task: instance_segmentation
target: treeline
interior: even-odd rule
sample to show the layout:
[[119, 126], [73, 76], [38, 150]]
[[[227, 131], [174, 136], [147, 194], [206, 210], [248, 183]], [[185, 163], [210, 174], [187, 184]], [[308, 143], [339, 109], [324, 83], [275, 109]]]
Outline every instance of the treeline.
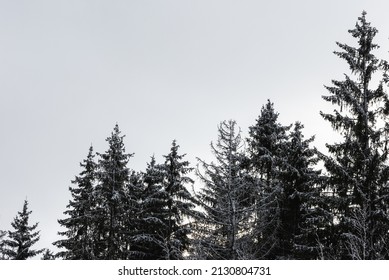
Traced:
[[[223, 121], [218, 125], [218, 139], [210, 145], [215, 160], [210, 163], [198, 158], [197, 168], [193, 169], [175, 140], [160, 164], [152, 157], [145, 170], [138, 173], [128, 167], [133, 154], [126, 152], [121, 132], [117, 124], [107, 139], [108, 151], [95, 154], [92, 146], [81, 164], [82, 172], [75, 177], [69, 190], [72, 196], [65, 212], [66, 218], [57, 221], [65, 230], [59, 233], [61, 239], [53, 243], [61, 250], [55, 255], [46, 249], [44, 259], [136, 259], [140, 260], [161, 259], [169, 260], [190, 259], [389, 259], [389, 167], [388, 163], [389, 101], [385, 89], [389, 82], [389, 62], [377, 58], [372, 52], [379, 47], [373, 41], [377, 31], [366, 19], [364, 11], [353, 29], [348, 31], [357, 41], [356, 47], [338, 43], [339, 51], [333, 52], [349, 64], [350, 74], [345, 74], [343, 80], [333, 80], [324, 99], [335, 107], [332, 113], [319, 112], [341, 136], [340, 142], [326, 145], [329, 153], [322, 153], [312, 146], [315, 137], [304, 138], [301, 122], [285, 125], [278, 122], [278, 114], [270, 100], [262, 106], [259, 116], [248, 130], [248, 137], [243, 139], [235, 121]], [[28, 211], [27, 202], [12, 224], [15, 230], [1, 234], [4, 238], [0, 245], [0, 258], [25, 259], [43, 251], [30, 249], [39, 237], [36, 225], [28, 227]], [[201, 180], [201, 185], [194, 185], [194, 175]], [[325, 170], [319, 170], [318, 162], [323, 163]]]

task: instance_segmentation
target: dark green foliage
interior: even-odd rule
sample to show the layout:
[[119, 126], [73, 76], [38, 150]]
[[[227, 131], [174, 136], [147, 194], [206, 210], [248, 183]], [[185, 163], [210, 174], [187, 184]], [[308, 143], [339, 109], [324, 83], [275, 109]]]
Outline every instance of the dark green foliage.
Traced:
[[29, 224], [29, 217], [32, 211], [28, 211], [28, 201], [25, 199], [22, 212], [18, 212], [18, 215], [14, 219], [14, 220], [11, 224], [15, 231], [8, 231], [8, 238], [4, 242], [5, 249], [4, 252], [7, 258], [15, 260], [25, 260], [29, 258], [33, 257], [43, 252], [43, 249], [37, 250], [32, 249], [32, 246], [40, 240], [39, 231], [35, 231], [38, 225], [38, 223], [31, 226]]

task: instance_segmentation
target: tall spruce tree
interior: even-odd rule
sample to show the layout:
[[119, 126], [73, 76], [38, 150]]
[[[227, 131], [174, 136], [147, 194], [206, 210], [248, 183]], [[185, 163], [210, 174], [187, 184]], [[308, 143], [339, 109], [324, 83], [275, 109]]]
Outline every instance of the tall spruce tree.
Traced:
[[253, 209], [250, 199], [252, 194], [251, 183], [246, 173], [242, 167], [242, 163], [244, 159], [243, 143], [239, 130], [237, 130], [235, 121], [223, 121], [218, 127], [218, 139], [216, 144], [211, 143], [211, 149], [216, 159], [216, 162], [207, 163], [199, 159], [200, 164], [202, 168], [198, 168], [197, 173], [204, 185], [200, 192], [196, 195], [198, 203], [203, 210], [197, 217], [195, 225], [196, 229], [196, 239], [195, 253], [197, 258], [204, 259], [249, 259], [253, 257], [251, 254], [251, 238], [249, 238]]
[[193, 184], [193, 180], [188, 175], [193, 169], [189, 167], [189, 162], [184, 160], [185, 154], [181, 155], [178, 152], [179, 145], [177, 145], [175, 140], [174, 140], [169, 154], [164, 156], [165, 161], [162, 167], [164, 178], [162, 183], [164, 190], [167, 194], [166, 208], [167, 210], [167, 229], [164, 238], [164, 259], [176, 260], [184, 258], [184, 252], [189, 249], [190, 241], [189, 236], [191, 232], [191, 227], [189, 218], [193, 216], [195, 205], [195, 200], [187, 188], [188, 184]]
[[60, 248], [64, 248], [66, 250], [57, 254], [64, 259], [83, 260], [90, 260], [96, 258], [96, 246], [95, 225], [97, 217], [96, 216], [96, 200], [94, 194], [94, 190], [96, 182], [96, 164], [94, 160], [93, 146], [90, 146], [87, 158], [80, 163], [80, 165], [83, 169], [79, 175], [72, 182], [76, 187], [69, 187], [72, 197], [67, 206], [68, 210], [65, 211], [64, 214], [70, 216], [66, 218], [58, 220], [59, 224], [67, 229], [66, 231], [57, 233], [60, 235], [66, 237], [66, 239], [56, 241], [53, 244]]
[[249, 168], [256, 184], [256, 190], [254, 194], [256, 201], [255, 219], [254, 230], [255, 236], [252, 237], [256, 243], [255, 250], [256, 258], [265, 259], [274, 259], [282, 257], [280, 238], [282, 227], [281, 209], [284, 192], [283, 182], [280, 177], [281, 172], [285, 169], [286, 165], [287, 136], [290, 126], [282, 126], [278, 121], [278, 113], [275, 112], [273, 103], [269, 100], [262, 108], [255, 125], [249, 128], [248, 148]]
[[255, 198], [255, 214], [253, 238], [256, 244], [254, 248], [256, 257], [263, 259], [315, 259], [322, 256], [322, 246], [318, 239], [322, 240], [327, 233], [322, 230], [329, 222], [331, 216], [327, 209], [325, 198], [321, 197], [320, 172], [314, 168], [319, 159], [315, 148], [310, 147], [315, 137], [305, 139], [302, 132], [303, 126], [300, 122], [296, 122], [292, 131], [290, 126], [283, 126], [278, 121], [278, 113], [275, 112], [273, 104], [269, 100], [263, 107], [255, 125], [249, 128], [248, 149], [248, 157], [249, 169], [256, 185]]
[[29, 217], [32, 212], [28, 210], [28, 202], [29, 201], [25, 200], [23, 206], [23, 210], [16, 216], [11, 224], [15, 231], [8, 231], [8, 238], [4, 242], [5, 249], [4, 252], [7, 256], [7, 258], [15, 260], [25, 260], [29, 258], [33, 257], [43, 252], [43, 249], [37, 250], [32, 249], [32, 247], [35, 243], [39, 241], [40, 237], [40, 231], [35, 231], [39, 223], [29, 226]]
[[106, 140], [109, 145], [108, 150], [103, 154], [98, 153], [99, 156], [97, 176], [99, 182], [96, 187], [96, 193], [98, 220], [96, 232], [99, 237], [99, 259], [122, 259], [127, 257], [127, 251], [128, 247], [126, 233], [124, 229], [129, 226], [132, 220], [127, 220], [126, 210], [127, 188], [130, 172], [127, 166], [129, 159], [134, 155], [125, 153], [125, 147], [123, 141], [124, 136], [121, 136], [121, 132], [118, 125], [116, 124], [112, 133]]
[[343, 259], [349, 258], [364, 259], [380, 259], [389, 257], [389, 251], [388, 232], [389, 228], [388, 211], [388, 188], [389, 172], [387, 163], [388, 155], [387, 143], [389, 130], [387, 119], [389, 105], [387, 96], [384, 90], [384, 84], [388, 81], [386, 73], [388, 63], [377, 58], [372, 52], [379, 47], [373, 41], [377, 31], [366, 19], [366, 11], [359, 17], [354, 29], [348, 31], [357, 41], [356, 47], [340, 43], [336, 43], [341, 50], [333, 53], [347, 62], [351, 73], [344, 75], [344, 80], [332, 80], [332, 86], [326, 87], [329, 92], [329, 96], [323, 96], [323, 99], [337, 106], [333, 113], [329, 114], [321, 112], [322, 117], [331, 123], [332, 127], [342, 135], [342, 142], [327, 145], [330, 156], [321, 155], [328, 173], [327, 186], [334, 194], [332, 205], [335, 216], [332, 228], [333, 236], [333, 241], [338, 249], [333, 257]]

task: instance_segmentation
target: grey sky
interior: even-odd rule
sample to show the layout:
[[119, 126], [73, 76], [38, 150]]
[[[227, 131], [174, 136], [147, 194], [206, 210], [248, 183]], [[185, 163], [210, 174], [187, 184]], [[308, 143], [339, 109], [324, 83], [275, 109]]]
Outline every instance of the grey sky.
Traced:
[[224, 119], [235, 119], [245, 135], [249, 126], [254, 124], [262, 106], [269, 97], [274, 102], [282, 123], [287, 124], [300, 120], [305, 126], [305, 136], [316, 134], [316, 144], [322, 151], [325, 141], [331, 141], [331, 128], [319, 116], [319, 110], [333, 110], [320, 99], [326, 92], [323, 85], [347, 72], [346, 64], [331, 53], [336, 49], [335, 41], [355, 43], [348, 33], [364, 9], [368, 12], [367, 18], [379, 31], [376, 41], [382, 48], [376, 52], [379, 57], [388, 59], [389, 44], [388, 1], [308, 1], [297, 0], [291, 1], [229, 1], [225, 0], [115, 1], [79, 0], [69, 1], [10, 1], [0, 0], [0, 229], [7, 229], [27, 196], [32, 213], [31, 220], [40, 222], [41, 238], [39, 245], [52, 248], [51, 243], [57, 239], [56, 232], [60, 229], [56, 220], [61, 217], [70, 197], [68, 190], [71, 181], [79, 172], [79, 162], [85, 158], [90, 144], [94, 145], [95, 151], [104, 152], [107, 148], [105, 140], [117, 121], [124, 135], [127, 152], [136, 152], [129, 166], [136, 170], [143, 170], [153, 152], [159, 161], [169, 150], [172, 139], [176, 139], [189, 160], [195, 165], [195, 157], [210, 159], [209, 143], [217, 137], [216, 125]]

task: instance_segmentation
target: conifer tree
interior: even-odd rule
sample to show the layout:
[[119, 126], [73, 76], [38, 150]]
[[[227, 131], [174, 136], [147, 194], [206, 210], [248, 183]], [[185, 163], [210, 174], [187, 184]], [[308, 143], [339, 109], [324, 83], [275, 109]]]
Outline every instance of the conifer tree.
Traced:
[[142, 175], [143, 191], [141, 197], [141, 210], [139, 214], [139, 220], [140, 224], [139, 229], [139, 233], [135, 236], [134, 240], [137, 244], [140, 251], [139, 259], [167, 259], [166, 248], [166, 238], [168, 235], [169, 225], [168, 220], [169, 216], [168, 207], [168, 202], [169, 196], [165, 189], [163, 184], [164, 180], [164, 172], [163, 165], [157, 164], [154, 155], [147, 165], [146, 171]]
[[83, 169], [79, 175], [72, 182], [76, 187], [69, 187], [72, 197], [67, 206], [68, 210], [65, 211], [64, 214], [70, 216], [66, 218], [58, 220], [59, 224], [67, 229], [66, 231], [57, 233], [60, 235], [67, 238], [53, 243], [58, 247], [66, 250], [57, 254], [64, 259], [85, 260], [96, 259], [96, 246], [95, 225], [97, 217], [96, 216], [96, 200], [94, 195], [94, 191], [96, 180], [96, 164], [94, 161], [93, 147], [91, 145], [86, 159], [81, 162], [80, 165]]
[[304, 139], [302, 132], [303, 126], [300, 122], [296, 122], [293, 129], [289, 126], [282, 126], [278, 121], [278, 114], [274, 110], [273, 104], [269, 101], [263, 107], [255, 125], [250, 127], [248, 142], [248, 155], [249, 169], [256, 183], [255, 206], [254, 239], [256, 243], [255, 250], [256, 258], [273, 259], [311, 259], [320, 258], [322, 251], [318, 239], [323, 238], [326, 234], [322, 229], [329, 221], [331, 216], [327, 209], [325, 198], [321, 197], [320, 176], [320, 171], [314, 170], [314, 167], [318, 161], [317, 150], [309, 146], [315, 138]]
[[280, 177], [281, 172], [286, 168], [287, 133], [291, 126], [283, 126], [278, 123], [278, 113], [275, 112], [273, 104], [269, 100], [262, 108], [255, 125], [249, 128], [248, 148], [249, 168], [255, 181], [256, 190], [253, 194], [256, 200], [255, 203], [256, 208], [253, 240], [256, 242], [255, 251], [256, 257], [262, 259], [274, 259], [281, 257], [280, 246], [280, 233], [282, 229], [281, 208], [281, 204], [284, 194], [283, 183]]
[[15, 231], [8, 231], [8, 239], [4, 241], [5, 249], [5, 253], [9, 259], [18, 260], [25, 260], [29, 258], [33, 257], [43, 252], [43, 249], [37, 250], [32, 249], [32, 246], [40, 240], [39, 231], [35, 231], [39, 223], [29, 226], [29, 217], [32, 212], [28, 210], [28, 201], [25, 199], [22, 212], [18, 212], [18, 215], [14, 219], [14, 220], [11, 224]]
[[125, 186], [125, 196], [122, 207], [123, 212], [122, 217], [123, 222], [120, 230], [122, 233], [121, 241], [123, 246], [121, 259], [143, 259], [143, 248], [139, 238], [144, 232], [146, 230], [141, 220], [142, 208], [142, 195], [144, 188], [142, 174], [139, 172], [132, 171], [129, 177], [129, 182]]
[[194, 213], [195, 201], [192, 195], [187, 188], [187, 184], [193, 184], [193, 180], [188, 175], [193, 170], [189, 166], [189, 162], [184, 160], [183, 159], [186, 154], [180, 155], [178, 152], [179, 145], [177, 145], [175, 140], [174, 140], [169, 154], [164, 156], [165, 160], [162, 168], [163, 168], [164, 179], [162, 185], [168, 196], [166, 201], [167, 217], [167, 227], [166, 234], [164, 237], [164, 259], [176, 260], [184, 258], [184, 252], [188, 250], [190, 243], [189, 235], [191, 232], [190, 222], [188, 218], [192, 217]]
[[280, 215], [282, 226], [278, 236], [280, 240], [280, 257], [287, 259], [316, 259], [320, 257], [320, 248], [317, 239], [326, 235], [322, 229], [326, 222], [328, 223], [330, 217], [325, 208], [325, 202], [322, 198], [320, 185], [321, 179], [320, 175], [321, 171], [314, 170], [314, 168], [318, 161], [317, 152], [315, 148], [309, 147], [315, 138], [304, 139], [302, 132], [303, 126], [300, 122], [296, 122], [292, 131], [288, 136], [285, 158], [285, 169], [281, 172], [280, 177], [283, 187], [283, 200], [280, 201], [281, 211]]
[[389, 80], [386, 72], [388, 68], [388, 62], [377, 59], [373, 52], [379, 47], [373, 41], [377, 31], [366, 19], [366, 11], [359, 17], [354, 29], [348, 31], [357, 41], [356, 47], [340, 43], [336, 43], [341, 50], [333, 53], [347, 62], [351, 73], [344, 75], [344, 80], [332, 80], [332, 86], [326, 87], [330, 94], [322, 98], [337, 107], [332, 114], [321, 113], [322, 117], [329, 122], [333, 128], [341, 134], [342, 142], [327, 145], [330, 156], [321, 155], [328, 173], [327, 188], [333, 191], [335, 197], [332, 201], [335, 217], [332, 228], [334, 245], [339, 248], [333, 257], [342, 259], [349, 258], [372, 259], [388, 258], [388, 232], [389, 228], [388, 213], [388, 188], [389, 172], [387, 164], [388, 154], [387, 143], [389, 129], [387, 119], [389, 104], [384, 88], [385, 84]]
[[198, 203], [203, 209], [203, 214], [198, 215], [196, 221], [197, 242], [196, 249], [197, 258], [206, 259], [251, 259], [251, 240], [249, 236], [253, 210], [250, 200], [251, 194], [251, 183], [248, 178], [242, 167], [242, 162], [244, 158], [243, 151], [243, 143], [240, 135], [240, 131], [237, 131], [235, 121], [223, 121], [218, 127], [218, 139], [216, 144], [211, 143], [211, 148], [217, 162], [208, 163], [199, 159], [203, 172], [198, 169], [197, 173], [204, 185], [200, 192], [196, 195]]
[[124, 232], [125, 224], [128, 228], [130, 221], [126, 220], [126, 203], [127, 195], [126, 190], [129, 179], [130, 172], [127, 166], [129, 159], [134, 155], [125, 153], [125, 147], [123, 141], [124, 136], [121, 136], [121, 132], [117, 123], [112, 133], [106, 140], [110, 146], [105, 153], [99, 154], [97, 177], [99, 182], [96, 188], [97, 210], [99, 220], [96, 231], [99, 237], [100, 254], [97, 258], [102, 259], [121, 259], [126, 258], [126, 254], [127, 247], [125, 247], [126, 232]]

